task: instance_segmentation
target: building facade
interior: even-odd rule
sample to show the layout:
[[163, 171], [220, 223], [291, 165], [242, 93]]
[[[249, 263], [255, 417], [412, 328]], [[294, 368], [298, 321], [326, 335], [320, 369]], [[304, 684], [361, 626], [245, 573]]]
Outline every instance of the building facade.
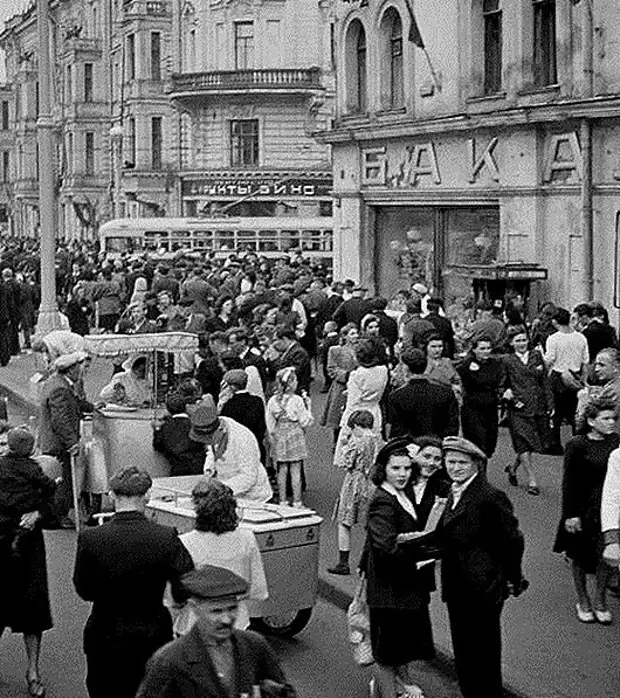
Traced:
[[12, 154], [14, 146], [13, 123], [13, 117], [14, 109], [12, 88], [8, 85], [0, 84], [0, 234], [11, 232], [10, 224], [13, 189], [13, 174], [12, 169], [13, 159]]
[[337, 112], [333, 127], [321, 136], [333, 149], [336, 240], [335, 276], [356, 278], [386, 296], [419, 280], [438, 291], [448, 304], [477, 292], [499, 297], [508, 291], [529, 292], [532, 300], [550, 299], [568, 306], [593, 297], [618, 308], [617, 217], [620, 204], [620, 7], [614, 0], [559, 2], [552, 0], [445, 0], [439, 14], [435, 0], [336, 0], [335, 53], [338, 73]]
[[[174, 171], [174, 144], [178, 142], [177, 118], [164, 89], [169, 76], [172, 5], [170, 0], [50, 0], [50, 46], [52, 70], [52, 115], [55, 127], [56, 149], [55, 167], [58, 209], [55, 213], [58, 236], [64, 238], [93, 237], [100, 223], [115, 216], [175, 214], [178, 199]], [[6, 76], [14, 98], [14, 135], [11, 203], [12, 225], [18, 235], [35, 235], [39, 226], [37, 119], [39, 114], [38, 89], [36, 6], [32, 3], [26, 10], [7, 21], [0, 37], [0, 45], [6, 53]]]
[[179, 113], [181, 128], [179, 158], [182, 215], [303, 216], [331, 215], [331, 171], [329, 146], [316, 140], [312, 133], [329, 127], [335, 90], [331, 54], [331, 3], [327, 0], [305, 0], [266, 2], [243, 0], [185, 0], [175, 4], [174, 25], [174, 72], [170, 84], [170, 96]]

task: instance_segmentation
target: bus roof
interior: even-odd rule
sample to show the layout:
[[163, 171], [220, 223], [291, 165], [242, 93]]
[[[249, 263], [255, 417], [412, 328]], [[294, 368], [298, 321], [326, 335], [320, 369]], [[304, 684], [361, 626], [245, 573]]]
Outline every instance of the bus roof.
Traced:
[[115, 219], [102, 224], [99, 229], [100, 234], [109, 235], [113, 233], [138, 233], [145, 230], [184, 230], [189, 228], [204, 229], [250, 229], [254, 228], [267, 229], [289, 229], [318, 228], [329, 229], [333, 227], [333, 217], [248, 217], [226, 218], [170, 218], [164, 217]]

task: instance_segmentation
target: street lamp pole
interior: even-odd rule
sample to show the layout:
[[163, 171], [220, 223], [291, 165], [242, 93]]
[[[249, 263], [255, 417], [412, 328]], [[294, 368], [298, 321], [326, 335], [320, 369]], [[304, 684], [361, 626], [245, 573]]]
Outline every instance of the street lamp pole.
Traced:
[[38, 156], [39, 174], [40, 263], [41, 279], [41, 300], [36, 330], [37, 334], [45, 335], [51, 331], [60, 328], [60, 318], [57, 305], [56, 291], [55, 258], [56, 237], [55, 232], [54, 159], [53, 124], [51, 112], [51, 96], [50, 87], [51, 83], [49, 41], [49, 0], [37, 0], [38, 57], [39, 111], [37, 125], [39, 152]]

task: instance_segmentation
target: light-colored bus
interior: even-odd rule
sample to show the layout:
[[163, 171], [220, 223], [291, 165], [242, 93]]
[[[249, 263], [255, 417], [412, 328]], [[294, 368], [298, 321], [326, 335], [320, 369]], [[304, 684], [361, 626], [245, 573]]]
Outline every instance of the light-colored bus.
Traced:
[[306, 218], [292, 217], [244, 217], [239, 218], [205, 219], [181, 218], [125, 218], [108, 221], [99, 227], [99, 236], [102, 250], [111, 258], [122, 254], [135, 255], [150, 252], [160, 257], [169, 258], [182, 253], [202, 253], [212, 252], [220, 259], [234, 253], [252, 251], [260, 256], [273, 257], [297, 250], [311, 258], [323, 259], [331, 264], [333, 253], [333, 219], [329, 217]]

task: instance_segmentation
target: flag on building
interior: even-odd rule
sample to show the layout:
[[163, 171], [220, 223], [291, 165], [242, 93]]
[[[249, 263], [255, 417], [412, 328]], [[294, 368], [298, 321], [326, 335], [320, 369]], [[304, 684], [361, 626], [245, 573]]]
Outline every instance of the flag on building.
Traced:
[[408, 40], [412, 43], [417, 47], [423, 50], [425, 49], [425, 45], [420, 31], [411, 5], [411, 0], [406, 0], [406, 4], [410, 17], [410, 26], [408, 36]]

